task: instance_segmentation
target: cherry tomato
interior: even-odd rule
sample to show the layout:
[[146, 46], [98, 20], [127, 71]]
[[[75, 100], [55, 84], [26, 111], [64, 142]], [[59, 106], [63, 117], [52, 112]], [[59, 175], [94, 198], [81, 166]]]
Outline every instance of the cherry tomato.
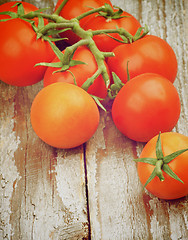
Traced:
[[112, 108], [112, 117], [114, 122], [117, 127], [124, 135], [133, 140], [142, 142], [146, 142], [156, 135], [160, 132], [164, 132], [171, 131], [174, 127], [179, 119], [180, 111], [181, 106], [179, 96], [177, 90], [171, 82], [165, 78], [159, 75], [150, 73], [139, 75], [126, 83], [121, 89], [117, 95], [113, 103]]
[[[68, 71], [59, 72], [53, 73], [55, 71], [60, 70], [57, 68], [49, 67], [46, 72], [44, 76], [44, 86], [57, 82], [66, 82], [74, 84], [74, 77], [76, 81], [76, 82], [79, 87], [81, 87], [84, 82], [96, 72], [97, 68], [97, 64], [93, 55], [89, 49], [85, 47], [79, 47], [75, 52], [73, 58], [73, 60], [78, 60], [87, 64], [80, 64], [69, 68]], [[100, 75], [100, 76], [96, 78], [93, 84], [89, 87], [88, 92], [89, 93], [96, 96], [101, 98], [105, 98], [107, 94], [107, 89], [104, 81], [102, 75]], [[59, 61], [57, 57], [55, 57], [55, 59], [51, 62], [57, 62]], [[106, 65], [107, 70], [108, 70], [108, 66]]]
[[[183, 197], [188, 194], [188, 173], [187, 175], [188, 167], [188, 150], [172, 160], [168, 165], [171, 169], [183, 182], [183, 183], [171, 177], [166, 173], [162, 170], [164, 178], [164, 181], [160, 181], [160, 179], [156, 176], [151, 182], [146, 185], [146, 189], [154, 195], [160, 198], [165, 199], [175, 199]], [[167, 132], [161, 134], [161, 143], [162, 147], [163, 155], [166, 156], [175, 152], [179, 150], [186, 149], [188, 148], [188, 137], [179, 133], [173, 132]], [[138, 174], [141, 182], [144, 185], [149, 177], [152, 173], [154, 169], [154, 166], [148, 163], [138, 162], [137, 165]], [[158, 136], [153, 137], [145, 146], [142, 151], [140, 158], [156, 158], [156, 144]]]
[[73, 148], [78, 146], [89, 140], [95, 132], [98, 126], [99, 122], [99, 111], [97, 105], [89, 94], [81, 88], [72, 84], [64, 83], [61, 82], [52, 84], [44, 88], [38, 93], [33, 102], [31, 109], [31, 120], [32, 126], [37, 135], [45, 142], [50, 145], [57, 148]]
[[[92, 8], [98, 8], [102, 6], [106, 3], [110, 4], [112, 6], [111, 2], [108, 0], [69, 0], [65, 5], [59, 15], [65, 18], [66, 19], [71, 19], [81, 15], [82, 14], [88, 11], [92, 10]], [[68, 40], [67, 42], [71, 45], [81, 39], [75, 34], [71, 31], [66, 31], [66, 32], [59, 34], [62, 36], [60, 37], [68, 38]], [[85, 17], [79, 21], [80, 25], [83, 26], [83, 24], [93, 15], [88, 15], [90, 16]], [[58, 0], [57, 4], [56, 5], [55, 10], [59, 7], [63, 0]], [[97, 14], [92, 14], [95, 15]]]
[[[123, 28], [132, 35], [134, 36], [137, 31], [141, 26], [137, 19], [135, 17], [128, 13], [124, 11], [121, 16], [127, 16], [118, 19], [114, 19], [106, 18], [102, 16], [94, 16], [87, 21], [86, 22], [83, 26], [84, 29], [87, 30], [91, 29], [92, 30], [114, 29], [119, 28]], [[105, 34], [101, 34], [99, 35], [94, 35], [93, 39], [100, 50], [103, 51], [109, 52], [113, 50], [116, 47], [123, 44], [113, 39]], [[122, 38], [116, 33], [111, 33], [113, 34], [108, 34], [115, 38], [122, 41]]]
[[156, 36], [150, 35], [146, 35], [146, 36], [130, 44], [124, 44], [117, 47], [113, 50], [115, 57], [109, 58], [107, 62], [111, 71], [116, 73], [121, 80], [124, 84], [127, 80], [127, 64], [128, 62], [128, 67], [130, 78], [132, 78], [143, 73], [147, 73], [148, 72], [160, 74], [168, 79], [173, 83], [176, 77], [177, 71], [177, 61], [176, 56], [172, 48], [167, 42], [160, 38]]
[[46, 68], [47, 67], [39, 66], [35, 67], [35, 64], [42, 62], [50, 62], [55, 56], [50, 44], [42, 39], [36, 39], [36, 34], [33, 29], [30, 23], [27, 22], [18, 18], [16, 19], [12, 19], [8, 21], [0, 23], [0, 30], [1, 34], [0, 41], [0, 80], [8, 84], [16, 86], [25, 86], [34, 84], [38, 82], [43, 78]]

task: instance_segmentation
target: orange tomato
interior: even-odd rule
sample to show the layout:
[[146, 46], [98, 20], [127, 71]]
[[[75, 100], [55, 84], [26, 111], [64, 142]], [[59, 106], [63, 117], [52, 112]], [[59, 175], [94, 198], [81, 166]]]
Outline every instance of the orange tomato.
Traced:
[[[164, 181], [160, 181], [160, 180], [156, 175], [152, 181], [146, 185], [146, 189], [154, 195], [162, 199], [175, 199], [183, 197], [188, 194], [188, 151], [186, 151], [167, 164], [171, 169], [183, 182], [183, 183], [171, 177], [166, 173], [162, 170], [163, 175], [164, 177]], [[161, 134], [161, 142], [162, 150], [164, 157], [175, 152], [179, 150], [186, 149], [188, 148], [188, 137], [179, 133], [173, 132], [167, 132]], [[153, 171], [155, 166], [147, 163], [139, 162], [138, 161], [137, 166], [138, 173], [141, 183], [144, 185], [149, 177]], [[156, 158], [156, 144], [158, 136], [153, 137], [145, 146], [139, 158]]]
[[31, 116], [31, 123], [33, 128], [36, 133], [43, 141], [52, 146], [58, 148], [73, 148], [78, 146], [90, 139], [95, 132], [98, 126], [99, 122], [99, 112], [98, 108], [96, 104], [92, 98], [86, 91], [79, 87], [73, 84], [65, 83], [60, 82], [52, 84], [42, 89], [37, 95], [34, 100], [32, 104], [30, 116]]

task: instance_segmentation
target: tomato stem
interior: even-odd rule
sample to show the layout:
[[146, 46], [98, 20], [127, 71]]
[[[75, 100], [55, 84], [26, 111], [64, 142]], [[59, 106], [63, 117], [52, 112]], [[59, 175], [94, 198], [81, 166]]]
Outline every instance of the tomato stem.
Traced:
[[92, 31], [93, 36], [94, 35], [107, 34], [116, 33], [120, 35], [121, 36], [125, 37], [125, 39], [122, 39], [122, 41], [118, 39], [116, 39], [112, 37], [109, 34], [108, 36], [120, 42], [128, 43], [128, 42], [132, 43], [133, 41], [133, 35], [132, 35], [123, 28], [117, 28], [115, 29], [110, 29], [96, 30]]
[[58, 7], [54, 13], [54, 14], [59, 15], [63, 8], [66, 4], [68, 1], [69, 0], [63, 0], [59, 7]]
[[105, 9], [105, 7], [103, 6], [95, 9], [93, 9], [82, 14], [76, 17], [76, 19], [80, 21], [82, 19], [85, 17], [98, 12], [100, 11], [104, 11]]
[[160, 181], [164, 181], [164, 177], [162, 173], [162, 167], [164, 162], [162, 161], [164, 160], [158, 160], [156, 163], [155, 171], [156, 170], [155, 172], [158, 177], [159, 177]]
[[62, 59], [62, 65], [66, 66], [61, 69], [67, 69], [67, 67], [71, 66], [72, 55], [73, 55], [75, 50], [80, 46], [86, 45], [92, 53], [97, 63], [98, 69], [94, 74], [83, 86], [84, 89], [88, 89], [88, 88], [101, 73], [104, 80], [106, 87], [108, 88], [110, 84], [110, 80], [105, 63], [105, 57], [109, 57], [114, 56], [114, 53], [110, 52], [109, 53], [105, 52], [101, 52], [96, 45], [93, 39], [93, 35], [112, 33], [116, 33], [122, 36], [122, 40], [126, 38], [129, 42], [132, 42], [133, 36], [126, 31], [122, 28], [117, 29], [101, 30], [97, 31], [85, 30], [80, 26], [79, 21], [81, 18], [89, 14], [99, 11], [103, 11], [109, 14], [113, 14], [113, 10], [111, 6], [107, 4], [97, 9], [92, 10], [87, 13], [75, 18], [68, 20], [58, 15], [61, 10], [67, 2], [67, 0], [64, 0], [55, 12], [54, 14], [48, 14], [42, 13], [38, 11], [31, 12], [23, 16], [23, 18], [32, 19], [36, 17], [41, 18], [41, 17], [47, 19], [51, 21], [47, 25], [39, 27], [39, 29], [35, 28], [37, 36], [37, 39], [43, 37], [45, 41], [45, 35], [52, 31], [50, 30], [64, 29], [64, 31], [71, 29], [77, 36], [82, 39], [76, 43], [71, 46], [73, 47], [68, 47], [65, 49], [65, 53]]

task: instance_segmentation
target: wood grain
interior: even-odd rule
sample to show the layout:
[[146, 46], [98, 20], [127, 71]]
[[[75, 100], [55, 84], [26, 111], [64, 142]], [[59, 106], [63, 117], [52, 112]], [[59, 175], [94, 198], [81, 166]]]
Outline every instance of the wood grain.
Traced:
[[[30, 107], [35, 96], [42, 87], [42, 82], [32, 86], [22, 88], [10, 86], [0, 82], [1, 93], [0, 98], [0, 147], [1, 151], [0, 158], [0, 239], [24, 240], [29, 239], [39, 240], [54, 239], [90, 239], [94, 240], [151, 239], [170, 239], [174, 240], [181, 239], [188, 240], [188, 197], [173, 201], [160, 200], [142, 189], [137, 174], [136, 165], [132, 160], [140, 154], [144, 144], [135, 142], [122, 135], [113, 124], [111, 116], [111, 107], [112, 101], [106, 102], [107, 112], [100, 110], [101, 118], [99, 128], [92, 138], [84, 145], [74, 149], [66, 150], [55, 149], [42, 142], [33, 131], [30, 121]], [[181, 0], [142, 0], [122, 1], [112, 0], [113, 4], [121, 7], [135, 16], [143, 25], [148, 24], [151, 33], [165, 39], [173, 48], [176, 54], [178, 62], [178, 74], [174, 84], [178, 91], [180, 96], [182, 108], [180, 119], [173, 131], [177, 131], [188, 136], [188, 53], [188, 2]], [[49, 0], [41, 1], [33, 0], [29, 1], [39, 7], [53, 6], [57, 1]], [[0, 0], [0, 4], [7, 2]]]

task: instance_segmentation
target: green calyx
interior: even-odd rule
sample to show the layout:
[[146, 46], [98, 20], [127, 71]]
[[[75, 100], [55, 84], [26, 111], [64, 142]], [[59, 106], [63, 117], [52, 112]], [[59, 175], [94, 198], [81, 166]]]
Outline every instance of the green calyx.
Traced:
[[124, 84], [117, 75], [113, 72], [112, 71], [113, 82], [115, 83], [111, 84], [111, 85], [109, 89], [108, 90], [108, 95], [110, 99], [115, 99], [115, 98], [120, 90], [124, 85]]
[[[112, 71], [113, 82], [114, 82], [110, 87], [108, 90], [108, 95], [110, 99], [115, 99], [117, 95], [123, 86], [125, 85], [117, 75], [113, 72]], [[127, 61], [127, 67], [126, 65], [127, 73], [127, 83], [130, 79], [130, 76], [128, 68], [129, 61]]]
[[[13, 8], [17, 6], [17, 12], [6, 11], [4, 12], [0, 12], [0, 15], [7, 15], [11, 18], [4, 19], [1, 19], [0, 22], [3, 22], [11, 20], [12, 19], [19, 18], [23, 19], [21, 18], [23, 17], [25, 13], [24, 8], [22, 4], [22, 2], [21, 4], [20, 2], [15, 4], [11, 7]], [[32, 20], [28, 20], [26, 21], [33, 22]]]
[[172, 170], [169, 166], [168, 163], [169, 163], [177, 157], [186, 151], [188, 151], [188, 148], [186, 149], [179, 150], [173, 153], [166, 156], [165, 157], [162, 150], [161, 141], [161, 137], [159, 133], [156, 145], [156, 158], [142, 158], [134, 159], [135, 162], [141, 162], [150, 164], [154, 166], [156, 166], [155, 167], [152, 173], [146, 182], [144, 186], [145, 188], [156, 176], [161, 180], [159, 181], [164, 181], [165, 179], [163, 175], [163, 171], [176, 180], [181, 182], [182, 184], [183, 182]]
[[[22, 3], [20, 2], [19, 2], [15, 4], [10, 8], [13, 8], [17, 6], [17, 12], [6, 11], [4, 12], [0, 12], [0, 15], [7, 15], [11, 18], [3, 19], [1, 19], [0, 22], [1, 22], [10, 21], [8, 20], [19, 18], [25, 21], [32, 23], [33, 23], [35, 22], [31, 19], [28, 19], [24, 17], [26, 16], [25, 13], [24, 8]], [[42, 8], [44, 9], [39, 9], [35, 11], [32, 11], [36, 13], [36, 12], [40, 12], [39, 13], [49, 8]]]
[[45, 66], [49, 67], [58, 68], [58, 70], [53, 72], [53, 73], [66, 71], [67, 70], [71, 67], [76, 65], [83, 64], [87, 64], [81, 61], [74, 60], [72, 59], [76, 48], [75, 49], [72, 47], [67, 47], [64, 54], [61, 51], [55, 44], [54, 45], [50, 39], [46, 39], [46, 41], [48, 41], [52, 48], [55, 54], [59, 60], [58, 62], [50, 62], [52, 63], [42, 62], [35, 65], [36, 66]]
[[104, 8], [103, 10], [98, 12], [99, 14], [96, 16], [101, 16], [106, 18], [107, 19], [118, 19], [122, 18], [131, 17], [129, 16], [123, 15], [123, 10], [119, 7], [114, 6], [114, 8], [118, 9], [118, 11], [114, 11], [113, 9], [110, 5], [105, 3]]

